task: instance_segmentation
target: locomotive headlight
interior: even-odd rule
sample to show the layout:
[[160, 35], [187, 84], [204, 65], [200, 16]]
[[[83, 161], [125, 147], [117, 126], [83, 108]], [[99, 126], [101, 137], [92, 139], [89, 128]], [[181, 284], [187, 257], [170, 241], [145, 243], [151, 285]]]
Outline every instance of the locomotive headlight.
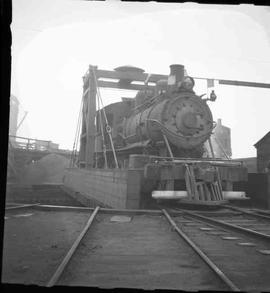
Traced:
[[187, 90], [190, 91], [192, 90], [195, 84], [194, 79], [192, 77], [186, 76], [183, 81], [182, 83], [182, 87]]

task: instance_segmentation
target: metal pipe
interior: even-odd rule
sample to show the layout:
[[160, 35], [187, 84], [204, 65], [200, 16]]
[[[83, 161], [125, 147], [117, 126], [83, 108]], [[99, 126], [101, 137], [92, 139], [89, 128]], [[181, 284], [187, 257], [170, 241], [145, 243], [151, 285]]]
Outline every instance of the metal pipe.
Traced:
[[[237, 163], [242, 164], [242, 161], [236, 160], [230, 160], [215, 158], [216, 159], [210, 158], [201, 158], [197, 160], [193, 158], [173, 157], [174, 160], [193, 161], [208, 162], [220, 162]], [[151, 155], [150, 158], [165, 159], [171, 159], [173, 158], [170, 157], [162, 156], [155, 156]]]
[[173, 158], [173, 154], [170, 146], [167, 138], [165, 134], [163, 133], [162, 133], [165, 143], [171, 158]]
[[202, 163], [208, 163], [213, 165], [222, 166], [241, 166], [242, 164], [235, 162], [228, 162], [212, 161], [195, 160], [174, 160], [171, 162], [176, 163], [183, 163], [187, 164]]

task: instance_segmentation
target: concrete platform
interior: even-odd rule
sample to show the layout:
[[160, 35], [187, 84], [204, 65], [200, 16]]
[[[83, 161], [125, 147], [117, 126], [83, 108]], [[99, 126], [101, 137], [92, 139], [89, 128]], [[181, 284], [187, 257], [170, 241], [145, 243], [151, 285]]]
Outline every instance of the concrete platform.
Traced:
[[133, 169], [124, 170], [122, 169], [90, 169], [90, 170], [74, 168], [70, 168], [66, 170], [64, 177], [64, 189], [68, 192], [75, 198], [78, 198], [82, 202], [89, 206], [91, 201], [95, 201], [101, 205], [104, 206], [120, 209], [124, 208], [131, 209], [136, 209], [141, 207], [141, 188], [142, 184], [143, 170]]

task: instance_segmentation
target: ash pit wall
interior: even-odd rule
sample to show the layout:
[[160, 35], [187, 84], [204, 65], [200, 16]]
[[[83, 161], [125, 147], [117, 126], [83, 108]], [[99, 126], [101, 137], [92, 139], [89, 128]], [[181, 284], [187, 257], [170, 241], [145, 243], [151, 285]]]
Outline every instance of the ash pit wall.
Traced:
[[105, 206], [121, 209], [136, 209], [141, 207], [141, 190], [143, 174], [143, 170], [134, 169], [120, 170], [88, 169], [90, 170], [74, 168], [70, 168], [66, 170], [64, 177], [64, 187], [68, 190], [72, 192], [78, 193], [86, 199], [93, 199], [101, 203]]

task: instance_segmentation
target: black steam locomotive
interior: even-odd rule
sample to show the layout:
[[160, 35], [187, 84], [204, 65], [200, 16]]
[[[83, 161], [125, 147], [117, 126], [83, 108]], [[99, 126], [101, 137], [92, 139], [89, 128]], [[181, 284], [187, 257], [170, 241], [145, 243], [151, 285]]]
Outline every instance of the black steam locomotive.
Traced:
[[214, 101], [216, 97], [213, 93], [210, 99], [204, 99], [196, 94], [193, 89], [195, 84], [193, 78], [185, 74], [184, 66], [180, 65], [170, 65], [171, 73], [166, 80], [159, 80], [154, 88], [149, 89], [146, 84], [145, 89], [138, 92], [135, 98], [122, 98], [121, 102], [113, 103], [98, 111], [96, 116], [98, 134], [96, 138], [96, 158], [98, 167], [103, 167], [104, 161], [104, 148], [109, 156], [108, 164], [113, 164], [112, 149], [109, 134], [110, 133], [120, 166], [123, 166], [125, 161], [130, 154], [141, 154], [165, 157], [174, 157], [201, 158], [205, 152], [204, 143], [211, 135], [214, 125], [212, 114], [207, 103], [208, 100]]

